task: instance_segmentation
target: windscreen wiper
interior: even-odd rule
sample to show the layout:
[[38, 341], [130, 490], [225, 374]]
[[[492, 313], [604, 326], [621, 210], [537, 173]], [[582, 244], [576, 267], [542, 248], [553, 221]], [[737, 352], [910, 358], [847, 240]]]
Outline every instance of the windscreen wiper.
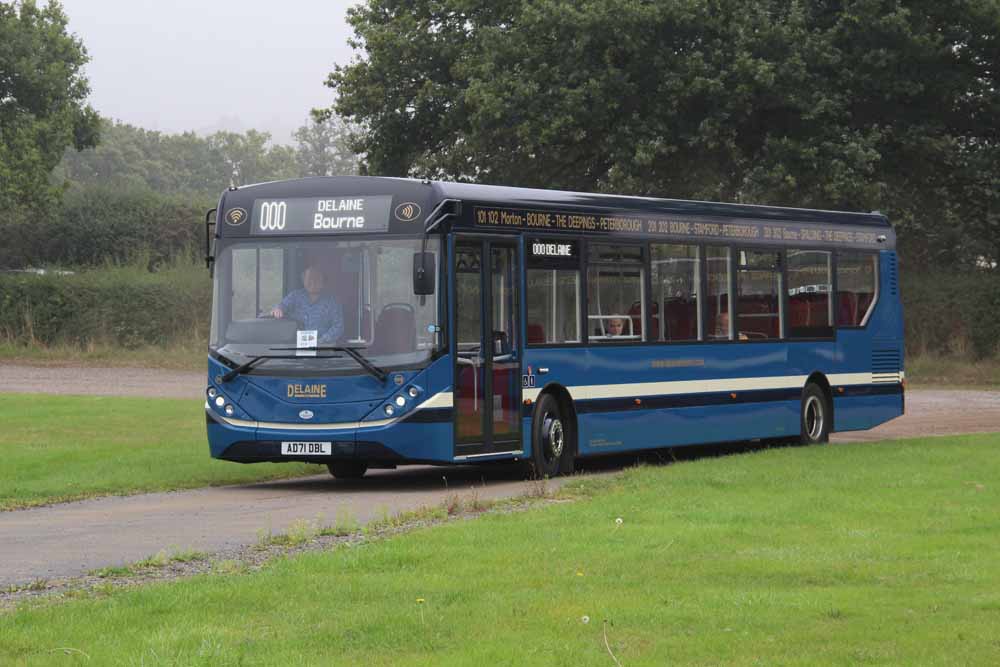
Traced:
[[[301, 352], [331, 351], [347, 353], [351, 357], [370, 374], [381, 382], [385, 382], [388, 376], [386, 371], [373, 364], [354, 347], [338, 346], [317, 346], [319, 347], [297, 348], [268, 348], [272, 350], [279, 351], [295, 350]], [[293, 358], [301, 358], [299, 355]]]
[[289, 355], [259, 355], [253, 357], [246, 362], [230, 370], [219, 378], [220, 383], [226, 383], [238, 375], [247, 372], [260, 362], [267, 359], [295, 359], [300, 357]]

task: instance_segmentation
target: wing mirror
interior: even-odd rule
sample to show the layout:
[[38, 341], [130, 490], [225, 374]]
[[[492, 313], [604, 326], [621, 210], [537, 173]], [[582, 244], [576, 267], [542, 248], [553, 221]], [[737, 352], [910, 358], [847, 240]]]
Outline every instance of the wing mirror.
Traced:
[[413, 293], [416, 295], [430, 295], [434, 294], [435, 286], [435, 272], [436, 268], [435, 255], [433, 252], [416, 252], [413, 256]]

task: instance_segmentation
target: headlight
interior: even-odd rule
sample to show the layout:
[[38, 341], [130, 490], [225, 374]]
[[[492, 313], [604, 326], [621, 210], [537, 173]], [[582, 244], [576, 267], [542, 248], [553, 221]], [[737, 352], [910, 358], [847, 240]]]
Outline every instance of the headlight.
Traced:
[[405, 407], [406, 402], [405, 398], [402, 396], [397, 396], [395, 400], [396, 405], [401, 408]]
[[408, 394], [411, 398], [415, 398], [418, 396], [419, 392], [417, 388], [412, 386], [408, 389]]
[[207, 394], [210, 399], [214, 399], [218, 394], [217, 388], [209, 386], [207, 390]]
[[224, 409], [225, 414], [228, 416], [233, 416], [233, 415], [235, 411], [234, 407], [230, 404], [227, 404]]
[[384, 408], [384, 412], [386, 415], [391, 417], [394, 413], [394, 409], [392, 405], [385, 405]]
[[222, 408], [225, 403], [225, 401], [224, 397], [220, 395], [215, 398], [215, 405], [220, 408]]

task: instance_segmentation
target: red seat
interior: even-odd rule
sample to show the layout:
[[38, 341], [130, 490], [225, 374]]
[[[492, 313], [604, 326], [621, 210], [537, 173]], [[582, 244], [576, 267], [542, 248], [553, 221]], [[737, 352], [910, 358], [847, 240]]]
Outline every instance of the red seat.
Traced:
[[527, 344], [542, 344], [546, 343], [544, 328], [541, 324], [533, 323], [527, 323]]

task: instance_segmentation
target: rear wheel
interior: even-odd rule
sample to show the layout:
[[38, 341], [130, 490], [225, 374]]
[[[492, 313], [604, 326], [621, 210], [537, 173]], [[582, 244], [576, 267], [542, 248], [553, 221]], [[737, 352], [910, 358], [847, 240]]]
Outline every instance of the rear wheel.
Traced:
[[359, 479], [364, 476], [368, 468], [367, 463], [359, 461], [335, 461], [327, 464], [329, 472], [334, 478], [341, 479]]
[[801, 410], [801, 433], [799, 442], [805, 445], [816, 444], [828, 442], [830, 430], [832, 425], [832, 412], [830, 408], [829, 401], [824, 391], [817, 384], [811, 383], [805, 387], [802, 395]]
[[562, 413], [558, 402], [552, 394], [541, 394], [536, 405], [532, 425], [532, 457], [531, 464], [534, 475], [539, 478], [554, 477], [560, 474], [570, 474], [574, 467], [574, 456], [572, 438], [573, 426]]

